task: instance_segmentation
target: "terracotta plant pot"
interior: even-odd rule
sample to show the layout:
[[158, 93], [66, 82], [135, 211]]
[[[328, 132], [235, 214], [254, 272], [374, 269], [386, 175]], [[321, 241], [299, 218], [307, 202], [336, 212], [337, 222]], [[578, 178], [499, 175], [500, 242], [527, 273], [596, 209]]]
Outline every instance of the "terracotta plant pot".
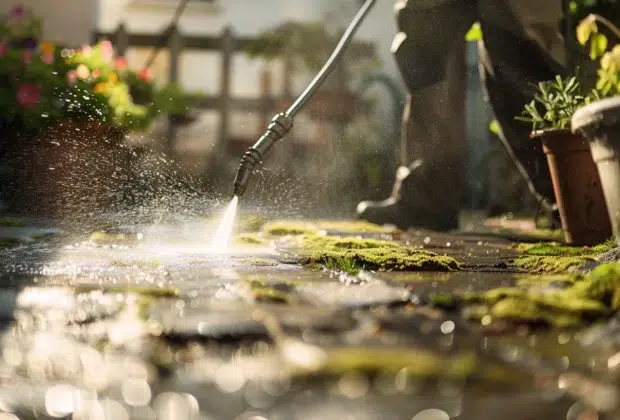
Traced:
[[10, 158], [13, 171], [8, 209], [12, 213], [43, 217], [66, 219], [83, 213], [95, 213], [104, 211], [123, 194], [123, 184], [127, 177], [124, 173], [128, 166], [124, 164], [127, 155], [121, 146], [124, 135], [122, 131], [93, 122], [77, 122], [65, 121], [47, 129], [38, 135], [13, 145]]
[[594, 102], [577, 110], [572, 119], [572, 126], [574, 131], [582, 133], [588, 139], [593, 159], [596, 163], [600, 176], [614, 235], [620, 247], [620, 97], [615, 97]]
[[613, 236], [604, 196], [597, 168], [593, 160], [587, 140], [581, 134], [574, 134], [568, 129], [563, 130], [546, 130], [533, 133], [532, 137], [541, 140], [548, 163], [566, 242], [572, 245], [594, 245], [602, 242]]

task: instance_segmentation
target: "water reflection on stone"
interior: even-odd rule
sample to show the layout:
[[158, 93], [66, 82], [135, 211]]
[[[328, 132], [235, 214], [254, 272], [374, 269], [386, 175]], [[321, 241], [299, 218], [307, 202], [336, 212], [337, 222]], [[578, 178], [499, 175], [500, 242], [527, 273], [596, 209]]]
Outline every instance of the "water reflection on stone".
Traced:
[[[597, 411], [617, 411], [620, 397], [615, 386], [620, 364], [620, 324], [615, 319], [577, 333], [518, 330], [507, 336], [468, 326], [437, 308], [423, 306], [427, 293], [448, 290], [464, 282], [475, 288], [485, 288], [489, 282], [510, 283], [515, 279], [487, 273], [364, 273], [355, 276], [308, 270], [289, 264], [265, 265], [248, 263], [247, 256], [279, 259], [272, 245], [234, 250], [230, 255], [206, 256], [204, 241], [185, 237], [201, 230], [198, 223], [187, 222], [182, 226], [134, 226], [131, 243], [109, 243], [105, 237], [72, 239], [54, 249], [54, 257], [49, 259], [50, 250], [35, 244], [1, 256], [2, 273], [8, 272], [1, 292], [10, 320], [0, 342], [0, 420], [63, 418], [78, 420], [156, 419], [161, 420], [389, 420], [506, 419], [545, 418], [582, 420], [599, 419]], [[425, 247], [437, 243], [456, 251], [464, 247], [457, 241], [421, 235]], [[494, 321], [482, 317], [481, 327]], [[292, 249], [286, 258], [295, 259]]]

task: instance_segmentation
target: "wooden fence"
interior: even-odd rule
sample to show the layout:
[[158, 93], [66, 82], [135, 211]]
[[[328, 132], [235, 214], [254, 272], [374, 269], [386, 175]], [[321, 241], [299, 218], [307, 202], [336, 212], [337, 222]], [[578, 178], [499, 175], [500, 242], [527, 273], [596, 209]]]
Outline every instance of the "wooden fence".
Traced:
[[[222, 59], [219, 71], [221, 84], [218, 96], [188, 95], [198, 109], [207, 110], [217, 110], [220, 114], [219, 139], [218, 144], [225, 147], [230, 140], [229, 114], [232, 110], [245, 111], [261, 116], [261, 122], [266, 123], [271, 118], [270, 114], [276, 110], [280, 110], [293, 99], [290, 62], [283, 56], [285, 67], [283, 85], [283, 96], [274, 98], [270, 91], [270, 74], [262, 74], [257, 83], [261, 83], [262, 96], [251, 98], [231, 97], [231, 76], [234, 70], [232, 59], [235, 53], [243, 51], [252, 38], [236, 37], [231, 28], [227, 26], [219, 36], [190, 36], [182, 34], [177, 27], [169, 27], [163, 34], [143, 33], [129, 33], [122, 23], [114, 32], [98, 32], [94, 34], [94, 41], [108, 39], [115, 45], [118, 55], [123, 56], [130, 47], [153, 48], [160, 43], [164, 35], [168, 42], [163, 47], [169, 53], [169, 82], [179, 82], [179, 66], [181, 53], [186, 50], [213, 51], [221, 53]], [[344, 86], [346, 78], [342, 77], [341, 87], [335, 92], [324, 92], [323, 97], [316, 95], [308, 105], [314, 104], [314, 109], [323, 109], [327, 106], [334, 105], [334, 98], [343, 100], [344, 104], [339, 107], [339, 112], [328, 113], [338, 119], [346, 119], [347, 114], [353, 114], [356, 100], [354, 96], [346, 93]], [[168, 150], [173, 150], [178, 127], [171, 119], [169, 123], [168, 138]], [[357, 42], [358, 49], [372, 51], [372, 44]], [[315, 112], [319, 119], [321, 112]], [[336, 70], [336, 77], [340, 71]]]

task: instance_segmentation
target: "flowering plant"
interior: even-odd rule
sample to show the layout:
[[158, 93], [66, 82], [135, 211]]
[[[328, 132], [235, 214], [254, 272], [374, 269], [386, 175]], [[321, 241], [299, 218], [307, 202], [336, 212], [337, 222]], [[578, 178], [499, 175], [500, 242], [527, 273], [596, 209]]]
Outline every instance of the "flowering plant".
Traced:
[[42, 30], [41, 20], [36, 16], [31, 11], [20, 6], [17, 6], [12, 9], [8, 16], [3, 19], [0, 28], [0, 36], [11, 40], [13, 44], [33, 48], [37, 45], [37, 41], [41, 38]]
[[[597, 97], [607, 97], [620, 94], [620, 45], [616, 42], [620, 40], [620, 30], [609, 20], [599, 15], [591, 14], [580, 22], [576, 30], [577, 40], [582, 45], [590, 44], [590, 56], [592, 60], [600, 59], [600, 63], [598, 71], [598, 77], [595, 90]], [[601, 26], [614, 36], [614, 43], [610, 46], [607, 36], [600, 30], [599, 26]]]
[[[91, 100], [84, 96], [74, 95], [73, 101], [70, 105], [74, 110], [83, 109], [89, 114], [93, 112], [110, 125], [118, 126], [127, 129], [145, 129], [155, 116], [154, 110], [148, 104], [136, 104], [131, 94], [127, 79], [137, 74], [128, 69], [125, 59], [121, 57], [115, 58], [112, 44], [108, 41], [103, 41], [93, 46], [84, 46], [80, 51], [65, 50], [66, 64], [70, 69], [67, 73], [67, 79], [70, 86], [74, 89], [104, 98], [107, 106], [97, 109], [91, 109]], [[152, 88], [152, 83], [146, 71], [138, 73], [144, 77], [144, 82]]]
[[169, 112], [165, 107], [157, 108], [163, 102], [154, 99], [158, 92], [147, 69], [136, 72], [130, 69], [124, 57], [115, 57], [114, 49], [110, 41], [102, 41], [93, 46], [86, 45], [78, 49], [72, 49], [40, 41], [40, 22], [30, 11], [18, 7], [13, 9], [8, 17], [0, 23], [0, 127], [29, 132], [40, 130], [62, 120], [82, 120], [95, 121], [125, 130], [138, 130], [147, 128], [160, 111]]

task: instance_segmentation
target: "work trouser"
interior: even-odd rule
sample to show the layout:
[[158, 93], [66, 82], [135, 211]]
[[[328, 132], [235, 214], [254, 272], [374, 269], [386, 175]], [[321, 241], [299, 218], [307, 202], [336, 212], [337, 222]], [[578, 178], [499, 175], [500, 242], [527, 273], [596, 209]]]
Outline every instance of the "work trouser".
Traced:
[[555, 201], [548, 169], [540, 143], [529, 139], [529, 125], [515, 120], [515, 116], [520, 115], [524, 105], [532, 100], [532, 83], [554, 78], [556, 74], [563, 74], [564, 50], [562, 40], [557, 30], [562, 13], [561, 0], [402, 0], [396, 2], [396, 17], [398, 32], [391, 48], [409, 92], [404, 114], [401, 144], [402, 165], [406, 166], [421, 158], [422, 164], [413, 180], [402, 184], [401, 198], [415, 201], [415, 207], [427, 204], [443, 214], [458, 213], [464, 185], [467, 155], [465, 102], [467, 85], [464, 35], [474, 22], [480, 21], [484, 39], [479, 48], [481, 76], [488, 98], [502, 130], [501, 138], [507, 150], [537, 198], [550, 204]]

